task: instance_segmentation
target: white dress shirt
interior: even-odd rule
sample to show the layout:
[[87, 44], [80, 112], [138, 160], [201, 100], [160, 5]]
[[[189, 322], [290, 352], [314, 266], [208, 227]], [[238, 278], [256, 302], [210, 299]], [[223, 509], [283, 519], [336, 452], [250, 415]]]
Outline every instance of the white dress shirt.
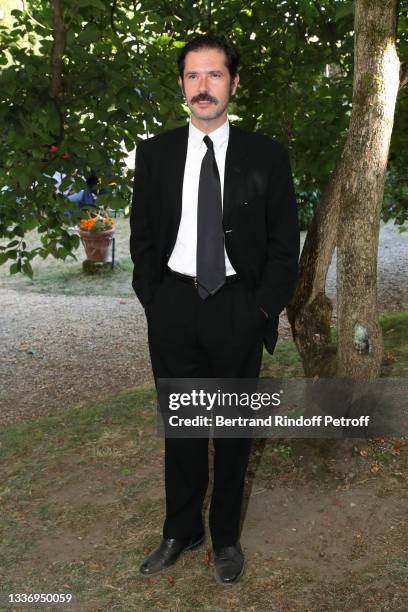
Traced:
[[[168, 262], [170, 268], [180, 273], [195, 277], [196, 273], [197, 225], [198, 194], [200, 173], [202, 161], [207, 149], [203, 139], [206, 134], [193, 125], [190, 119], [187, 153], [183, 182], [182, 199], [182, 209], [181, 218], [175, 245]], [[214, 151], [220, 177], [222, 203], [223, 201], [225, 160], [229, 134], [229, 123], [228, 118], [224, 124], [208, 134], [214, 145]], [[228, 258], [224, 247], [226, 275], [236, 274]]]

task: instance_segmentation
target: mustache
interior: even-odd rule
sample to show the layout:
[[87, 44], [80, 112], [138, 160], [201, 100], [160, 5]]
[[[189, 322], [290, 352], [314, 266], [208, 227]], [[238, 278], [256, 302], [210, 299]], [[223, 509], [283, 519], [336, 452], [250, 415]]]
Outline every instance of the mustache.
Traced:
[[206, 93], [201, 93], [196, 96], [194, 96], [191, 100], [192, 103], [197, 102], [206, 101], [210, 102], [217, 103], [217, 99], [213, 97]]

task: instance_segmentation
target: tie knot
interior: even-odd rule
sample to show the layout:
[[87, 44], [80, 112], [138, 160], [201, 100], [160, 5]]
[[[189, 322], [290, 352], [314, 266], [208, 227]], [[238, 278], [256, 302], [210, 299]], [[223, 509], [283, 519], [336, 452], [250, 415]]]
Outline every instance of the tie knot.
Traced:
[[208, 149], [212, 152], [213, 152], [214, 148], [213, 147], [213, 142], [207, 134], [203, 139]]

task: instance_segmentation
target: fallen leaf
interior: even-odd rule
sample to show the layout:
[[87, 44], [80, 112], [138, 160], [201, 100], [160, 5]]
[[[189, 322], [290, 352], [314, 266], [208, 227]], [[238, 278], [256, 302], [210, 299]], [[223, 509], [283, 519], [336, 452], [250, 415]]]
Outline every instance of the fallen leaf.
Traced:
[[167, 576], [167, 581], [168, 585], [170, 588], [174, 586], [174, 578], [171, 576]]
[[344, 502], [336, 498], [331, 498], [331, 503], [336, 506], [342, 508], [345, 506]]
[[204, 557], [204, 564], [208, 566], [210, 564], [211, 556], [211, 552], [208, 548], [205, 552]]
[[406, 443], [406, 441], [399, 439], [394, 442], [394, 451], [398, 453], [399, 455], [400, 450]]

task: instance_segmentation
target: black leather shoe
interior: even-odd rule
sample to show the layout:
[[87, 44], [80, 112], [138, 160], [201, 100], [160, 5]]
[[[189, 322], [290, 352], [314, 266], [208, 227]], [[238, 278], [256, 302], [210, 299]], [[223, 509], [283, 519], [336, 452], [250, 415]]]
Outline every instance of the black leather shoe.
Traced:
[[244, 571], [244, 556], [240, 545], [239, 543], [233, 546], [222, 547], [214, 549], [215, 577], [218, 583], [224, 585], [231, 585], [237, 583]]
[[188, 542], [172, 538], [163, 538], [158, 548], [157, 548], [145, 558], [140, 567], [139, 573], [143, 576], [151, 576], [156, 574], [176, 563], [180, 555], [184, 552], [199, 546], [204, 540], [204, 534], [202, 534], [198, 537], [192, 538]]

